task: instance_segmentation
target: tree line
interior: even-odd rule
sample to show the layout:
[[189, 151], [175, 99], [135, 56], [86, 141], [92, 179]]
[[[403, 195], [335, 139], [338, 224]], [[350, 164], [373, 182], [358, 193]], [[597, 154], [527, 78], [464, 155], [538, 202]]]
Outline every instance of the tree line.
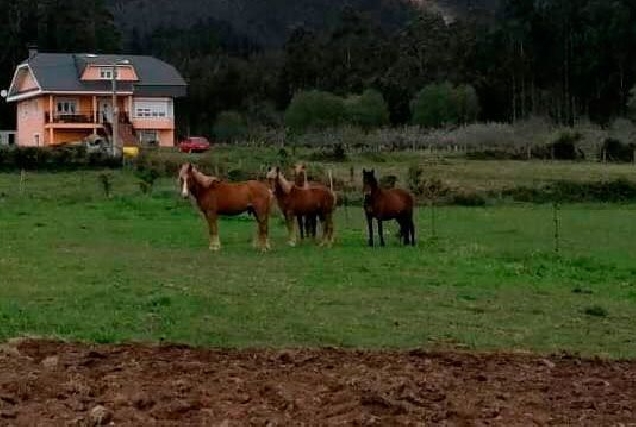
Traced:
[[[636, 57], [631, 53], [636, 51], [636, 2], [625, 0], [502, 0], [493, 21], [466, 16], [447, 23], [442, 15], [418, 9], [395, 30], [348, 6], [343, 7], [336, 22], [319, 30], [298, 26], [291, 30], [282, 48], [262, 48], [257, 41], [236, 33], [232, 27], [209, 18], [187, 29], [162, 27], [144, 35], [132, 29], [122, 39], [115, 30], [115, 22], [100, 0], [84, 1], [36, 0], [0, 0], [0, 4], [11, 16], [0, 29], [6, 48], [0, 52], [0, 76], [4, 82], [10, 81], [15, 64], [26, 57], [26, 41], [36, 41], [43, 51], [117, 51], [154, 55], [175, 65], [189, 82], [188, 97], [177, 104], [181, 132], [214, 134], [217, 118], [270, 127], [283, 125], [290, 120], [288, 111], [293, 99], [301, 93], [326, 92], [343, 101], [349, 112], [358, 108], [358, 121], [365, 122], [370, 98], [379, 102], [379, 123], [397, 125], [417, 122], [432, 126], [476, 120], [514, 122], [537, 114], [570, 126], [585, 117], [602, 125], [636, 110]], [[0, 126], [9, 126], [7, 106], [3, 104]], [[225, 128], [217, 123], [217, 132]]]

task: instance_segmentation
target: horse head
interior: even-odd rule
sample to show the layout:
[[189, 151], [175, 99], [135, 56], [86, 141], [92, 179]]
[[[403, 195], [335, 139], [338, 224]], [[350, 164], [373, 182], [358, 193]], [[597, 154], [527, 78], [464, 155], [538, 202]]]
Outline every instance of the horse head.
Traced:
[[206, 175], [199, 171], [190, 163], [184, 163], [180, 169], [179, 174], [179, 183], [181, 190], [181, 194], [183, 198], [187, 198], [191, 195], [196, 195], [196, 188], [208, 188], [212, 187], [217, 183], [222, 181], [219, 178], [206, 176]]
[[378, 187], [378, 183], [376, 178], [374, 169], [369, 170], [363, 169], [363, 192], [365, 196], [371, 195], [369, 194]]
[[286, 194], [291, 190], [291, 185], [285, 178], [282, 172], [279, 167], [270, 166], [269, 170], [266, 174], [266, 179], [270, 182], [271, 191], [275, 194], [282, 192]]
[[181, 189], [181, 195], [183, 198], [187, 198], [191, 195], [191, 190], [194, 184], [193, 171], [193, 165], [189, 162], [182, 165], [179, 172], [178, 177], [179, 185]]

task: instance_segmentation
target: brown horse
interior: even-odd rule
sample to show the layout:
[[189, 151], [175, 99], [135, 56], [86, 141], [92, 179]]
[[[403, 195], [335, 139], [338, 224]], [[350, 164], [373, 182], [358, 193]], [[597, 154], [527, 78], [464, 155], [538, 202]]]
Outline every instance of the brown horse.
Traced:
[[[308, 238], [310, 235], [314, 240], [316, 236], [317, 215], [308, 215], [304, 216], [298, 216], [297, 220], [300, 231], [301, 242], [304, 238], [304, 229], [306, 229]], [[296, 163], [294, 170], [294, 184], [300, 188], [307, 189], [314, 184], [310, 184], [307, 178], [307, 174], [305, 166], [301, 163]]]
[[218, 232], [217, 221], [218, 216], [234, 216], [246, 212], [255, 216], [258, 224], [258, 242], [254, 241], [253, 245], [265, 251], [271, 247], [268, 236], [268, 224], [273, 196], [267, 185], [255, 180], [249, 180], [244, 182], [232, 183], [225, 182], [217, 178], [206, 176], [189, 163], [185, 163], [180, 169], [179, 176], [181, 195], [185, 198], [193, 196], [199, 208], [206, 218], [209, 229], [209, 249], [214, 250], [219, 250], [221, 246]]
[[409, 245], [409, 236], [411, 245], [415, 247], [415, 228], [413, 220], [414, 198], [409, 192], [399, 188], [387, 189], [380, 188], [373, 169], [370, 171], [363, 170], [364, 209], [367, 221], [369, 237], [368, 242], [369, 246], [373, 246], [373, 218], [377, 219], [377, 226], [381, 246], [385, 246], [383, 234], [383, 221], [395, 219], [398, 223], [400, 227], [400, 234], [404, 245]]
[[289, 233], [289, 246], [296, 246], [296, 234], [294, 218], [299, 215], [304, 216], [318, 216], [321, 222], [322, 232], [321, 246], [326, 245], [331, 246], [333, 242], [333, 212], [335, 208], [336, 201], [335, 194], [330, 190], [323, 186], [297, 186], [289, 182], [284, 176], [278, 167], [274, 168], [271, 166], [266, 176], [270, 182], [271, 187], [286, 220]]

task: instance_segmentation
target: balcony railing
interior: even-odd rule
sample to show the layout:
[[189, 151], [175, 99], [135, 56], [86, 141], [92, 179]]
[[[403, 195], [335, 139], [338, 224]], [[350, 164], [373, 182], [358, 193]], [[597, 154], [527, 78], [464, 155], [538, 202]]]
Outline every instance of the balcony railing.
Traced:
[[[96, 123], [94, 111], [90, 110], [80, 111], [73, 113], [67, 113], [55, 112], [53, 113], [45, 112], [45, 119], [46, 123]], [[99, 115], [97, 115], [97, 123], [101, 122]]]

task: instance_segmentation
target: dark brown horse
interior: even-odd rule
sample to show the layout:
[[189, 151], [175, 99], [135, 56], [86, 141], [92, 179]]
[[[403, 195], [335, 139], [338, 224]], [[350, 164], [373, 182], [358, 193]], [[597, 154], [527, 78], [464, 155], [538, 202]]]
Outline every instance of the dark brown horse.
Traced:
[[249, 180], [244, 182], [232, 183], [225, 182], [217, 178], [206, 176], [189, 163], [185, 163], [180, 169], [179, 176], [181, 195], [185, 198], [193, 196], [199, 208], [206, 218], [209, 229], [209, 249], [214, 250], [219, 250], [221, 246], [217, 224], [217, 216], [234, 216], [246, 212], [255, 216], [258, 226], [257, 240], [253, 244], [263, 250], [269, 249], [268, 226], [273, 196], [267, 185], [255, 180]]
[[[301, 242], [304, 238], [304, 228], [306, 231], [308, 237], [316, 238], [317, 215], [306, 215], [304, 216], [298, 216], [297, 220], [300, 232]], [[305, 166], [301, 163], [297, 163], [294, 169], [294, 184], [298, 187], [307, 189], [311, 186], [315, 186], [315, 183], [309, 183]]]
[[379, 185], [374, 170], [369, 171], [363, 170], [364, 211], [367, 221], [369, 237], [368, 242], [369, 246], [373, 246], [373, 218], [377, 219], [377, 226], [381, 246], [385, 246], [383, 234], [383, 221], [396, 220], [400, 227], [400, 234], [404, 245], [408, 245], [410, 240], [411, 245], [415, 247], [415, 228], [413, 219], [414, 201], [414, 197], [408, 192], [400, 188], [382, 189]]
[[307, 186], [299, 187], [289, 182], [284, 176], [278, 167], [270, 167], [266, 176], [270, 182], [271, 187], [280, 208], [286, 220], [289, 233], [289, 246], [296, 246], [296, 234], [294, 217], [300, 216], [318, 216], [321, 222], [322, 233], [320, 245], [325, 245], [331, 246], [333, 242], [333, 214], [336, 204], [336, 198], [334, 192], [323, 186]]

